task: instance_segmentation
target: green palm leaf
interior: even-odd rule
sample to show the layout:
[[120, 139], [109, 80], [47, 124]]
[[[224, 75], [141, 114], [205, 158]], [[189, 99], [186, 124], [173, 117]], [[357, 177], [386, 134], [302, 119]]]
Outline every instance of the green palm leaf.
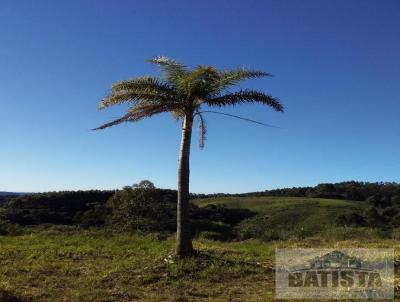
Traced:
[[253, 70], [251, 69], [240, 68], [236, 69], [223, 71], [220, 72], [220, 79], [218, 83], [220, 89], [225, 89], [229, 87], [237, 84], [242, 81], [250, 79], [264, 77], [268, 76], [272, 76], [271, 74], [263, 71]]
[[180, 97], [174, 89], [168, 84], [157, 78], [149, 77], [140, 77], [140, 78], [123, 81], [117, 83], [112, 86], [108, 96], [101, 101], [98, 108], [101, 110], [113, 105], [129, 102], [135, 104], [139, 103], [154, 102], [179, 101]]
[[217, 106], [215, 107], [234, 106], [239, 104], [248, 103], [258, 103], [267, 105], [273, 108], [276, 111], [281, 112], [285, 111], [283, 106], [278, 99], [271, 96], [262, 92], [254, 90], [247, 89], [245, 90], [241, 90], [237, 92], [231, 93], [226, 94], [221, 96], [206, 100], [205, 103], [212, 107]]

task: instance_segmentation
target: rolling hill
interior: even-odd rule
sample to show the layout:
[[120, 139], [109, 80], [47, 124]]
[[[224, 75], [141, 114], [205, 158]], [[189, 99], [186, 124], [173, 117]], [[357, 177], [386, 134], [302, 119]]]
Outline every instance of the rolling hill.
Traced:
[[298, 237], [320, 234], [338, 227], [337, 222], [338, 216], [345, 214], [356, 213], [360, 213], [365, 210], [368, 205], [366, 203], [353, 201], [332, 199], [293, 197], [218, 197], [214, 198], [198, 199], [193, 202], [201, 207], [212, 204], [219, 205], [224, 205], [230, 208], [245, 208], [254, 211], [257, 215], [241, 222], [238, 228], [238, 232], [243, 239], [254, 237], [269, 240], [286, 239], [294, 235]]

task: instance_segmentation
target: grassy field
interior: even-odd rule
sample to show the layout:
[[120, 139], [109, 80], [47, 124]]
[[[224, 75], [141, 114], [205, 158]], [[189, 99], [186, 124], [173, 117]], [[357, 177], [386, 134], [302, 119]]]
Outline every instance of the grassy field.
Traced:
[[84, 234], [73, 230], [59, 232], [48, 230], [20, 236], [0, 237], [0, 287], [3, 297], [0, 301], [7, 301], [4, 297], [9, 296], [11, 301], [272, 301], [274, 293], [274, 281], [273, 272], [275, 247], [284, 247], [399, 247], [400, 242], [392, 240], [368, 241], [332, 241], [321, 238], [311, 238], [301, 241], [288, 241], [265, 243], [255, 240], [250, 240], [243, 242], [223, 242], [200, 240], [195, 240], [195, 247], [200, 252], [199, 257], [185, 260], [175, 260], [169, 257], [172, 251], [173, 238], [161, 239], [151, 236], [144, 236], [124, 234], [112, 234], [100, 231], [88, 231]]
[[290, 197], [221, 197], [219, 198], [208, 198], [195, 200], [195, 203], [200, 206], [204, 206], [210, 204], [223, 204], [231, 208], [246, 208], [254, 211], [262, 215], [270, 216], [278, 221], [285, 221], [282, 216], [290, 216], [291, 218], [296, 214], [299, 218], [294, 221], [305, 224], [312, 220], [317, 224], [333, 224], [335, 219], [339, 214], [343, 214], [350, 211], [362, 211], [366, 207], [365, 203], [343, 200], [312, 198]]
[[366, 209], [368, 205], [366, 203], [343, 200], [312, 198], [288, 197], [222, 197], [218, 198], [197, 199], [195, 203], [200, 206], [205, 206], [211, 204], [215, 204], [224, 205], [231, 208], [246, 208], [258, 213], [253, 218], [243, 221], [238, 227], [238, 231], [244, 239], [249, 237], [262, 239], [266, 241], [273, 240], [285, 240], [295, 237], [299, 239], [317, 235], [333, 237], [339, 240], [371, 238], [370, 239], [382, 237], [381, 231], [376, 229], [366, 228], [354, 228], [337, 226], [336, 220], [339, 215], [350, 213], [360, 213]]
[[[104, 230], [82, 230], [72, 227], [50, 227], [27, 230], [20, 236], [0, 236], [0, 301], [151, 301], [274, 301], [274, 252], [276, 247], [389, 247], [400, 248], [400, 240], [372, 238], [338, 240], [333, 237], [313, 236], [302, 239], [292, 238], [268, 242], [253, 239], [234, 242], [226, 242], [196, 239], [194, 244], [199, 253], [198, 257], [178, 261], [172, 257], [174, 237], [161, 238], [156, 235], [119, 234]], [[333, 216], [344, 210], [360, 210], [363, 206], [354, 202], [321, 199], [281, 198], [225, 198], [201, 200], [195, 201], [201, 205], [211, 203], [223, 203], [233, 207], [246, 207], [258, 212], [260, 216], [267, 215], [273, 220], [277, 214], [282, 217], [291, 212], [299, 212], [306, 220], [333, 223]], [[296, 225], [305, 222], [298, 220]]]
[[43, 231], [21, 236], [0, 237], [0, 290], [18, 298], [29, 298], [35, 301], [133, 301], [137, 300], [148, 301], [226, 301], [232, 298], [250, 298], [265, 297], [271, 290], [272, 282], [271, 267], [273, 263], [273, 246], [256, 242], [240, 243], [224, 243], [201, 241], [196, 241], [195, 246], [201, 253], [198, 258], [178, 261], [168, 257], [172, 253], [173, 238], [160, 240], [155, 237], [124, 234], [113, 235], [105, 232], [97, 231], [84, 233], [72, 231], [67, 232]]

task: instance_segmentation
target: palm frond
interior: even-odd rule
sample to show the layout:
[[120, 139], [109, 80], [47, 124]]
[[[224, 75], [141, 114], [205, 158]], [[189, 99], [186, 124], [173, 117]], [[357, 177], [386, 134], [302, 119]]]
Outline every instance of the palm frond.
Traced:
[[155, 115], [160, 113], [173, 111], [175, 110], [179, 110], [179, 106], [175, 104], [154, 104], [150, 105], [147, 105], [135, 107], [130, 109], [127, 114], [126, 114], [121, 117], [110, 122], [102, 125], [92, 130], [98, 130], [108, 128], [112, 126], [120, 124], [124, 122], [136, 122], [141, 120]]
[[159, 56], [152, 59], [146, 61], [157, 65], [160, 67], [162, 73], [165, 80], [176, 85], [178, 85], [181, 78], [185, 76], [188, 72], [185, 65], [182, 64], [174, 60], [164, 56]]
[[231, 93], [226, 94], [221, 96], [205, 100], [206, 104], [212, 107], [217, 106], [215, 107], [233, 106], [238, 104], [249, 103], [257, 103], [264, 104], [273, 108], [276, 111], [281, 112], [285, 111], [283, 106], [278, 99], [271, 96], [262, 92], [254, 90], [247, 89], [245, 90], [241, 90], [237, 92]]
[[219, 89], [222, 90], [226, 89], [227, 87], [235, 85], [242, 81], [250, 79], [264, 77], [268, 76], [272, 76], [271, 74], [263, 71], [249, 69], [241, 68], [236, 68], [238, 69], [227, 70], [219, 72], [220, 78], [217, 84]]
[[172, 94], [176, 92], [173, 87], [169, 83], [165, 82], [159, 78], [155, 77], [147, 76], [139, 77], [134, 79], [124, 80], [112, 85], [111, 92], [117, 93], [134, 89], [140, 89], [149, 92], [155, 91], [164, 93], [168, 94], [168, 93]]
[[140, 77], [140, 78], [123, 81], [117, 83], [112, 86], [108, 96], [101, 101], [98, 108], [101, 110], [113, 105], [129, 102], [137, 103], [141, 101], [148, 102], [155, 102], [176, 100], [179, 101], [179, 97], [173, 87], [157, 78], [149, 77]]

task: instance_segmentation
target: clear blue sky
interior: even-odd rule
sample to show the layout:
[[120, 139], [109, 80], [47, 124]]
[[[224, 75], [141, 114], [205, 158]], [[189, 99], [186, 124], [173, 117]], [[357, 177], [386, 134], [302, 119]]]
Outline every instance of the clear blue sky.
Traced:
[[275, 77], [243, 83], [243, 87], [258, 88], [280, 98], [287, 110], [282, 115], [262, 106], [244, 106], [226, 111], [280, 126], [282, 130], [262, 127], [222, 116], [208, 115], [208, 138], [204, 151], [192, 145], [191, 192], [243, 192], [348, 180], [381, 181], [400, 181], [400, 2], [396, 0], [374, 1], [361, 0], [309, 1], [169, 1], [31, 0], [1, 0], [0, 5], [0, 190], [19, 191], [40, 191], [74, 189], [117, 188], [146, 179], [152, 180], [158, 187], [175, 188], [180, 126], [166, 114], [135, 124], [127, 124], [97, 132], [88, 130], [124, 113], [125, 106], [98, 113], [97, 104], [113, 82], [146, 74], [156, 75], [157, 70], [143, 60], [162, 54], [191, 65], [204, 63], [222, 68], [241, 66], [257, 68], [273, 73]]

